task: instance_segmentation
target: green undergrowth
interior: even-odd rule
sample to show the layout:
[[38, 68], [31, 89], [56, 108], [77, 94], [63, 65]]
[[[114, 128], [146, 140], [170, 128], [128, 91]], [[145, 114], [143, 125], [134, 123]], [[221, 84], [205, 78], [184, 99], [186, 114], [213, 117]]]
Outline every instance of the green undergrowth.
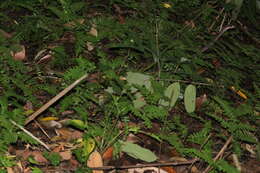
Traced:
[[[142, 133], [160, 142], [165, 142], [169, 144], [184, 157], [198, 158], [213, 167], [212, 172], [239, 172], [226, 158], [215, 161], [213, 159], [218, 149], [216, 142], [223, 144], [229, 137], [233, 138], [228, 151], [235, 154], [240, 158], [246, 157], [246, 151], [243, 145], [259, 146], [259, 116], [260, 106], [258, 101], [260, 96], [258, 63], [260, 58], [260, 52], [256, 45], [259, 37], [256, 13], [258, 9], [250, 11], [251, 2], [245, 0], [243, 4], [219, 2], [211, 4], [200, 0], [186, 2], [179, 0], [169, 2], [170, 8], [166, 8], [163, 1], [138, 1], [116, 0], [105, 3], [100, 1], [90, 2], [71, 0], [43, 1], [24, 1], [13, 0], [1, 3], [1, 29], [14, 35], [11, 39], [0, 36], [0, 168], [12, 166], [16, 162], [7, 153], [8, 147], [19, 142], [23, 143], [38, 144], [34, 140], [12, 124], [10, 120], [22, 125], [31, 112], [24, 110], [24, 105], [31, 103], [36, 108], [42, 107], [42, 100], [37, 96], [46, 96], [50, 99], [73, 82], [85, 74], [94, 75], [95, 79], [84, 81], [63, 97], [47, 111], [51, 112], [62, 119], [61, 113], [67, 110], [72, 110], [76, 112], [72, 126], [85, 132], [84, 140], [94, 139], [97, 149], [103, 153], [108, 147], [114, 146], [120, 150], [120, 140], [124, 140], [130, 133]], [[10, 51], [17, 51], [17, 44], [24, 44], [28, 50], [27, 54], [28, 60], [23, 62], [13, 60]], [[51, 50], [53, 58], [49, 63], [37, 63], [36, 54], [44, 49]], [[226, 31], [219, 39], [215, 40], [224, 19], [236, 28]], [[195, 98], [207, 94], [207, 100], [200, 108], [195, 110]], [[89, 153], [81, 154], [82, 147], [74, 152], [78, 160], [84, 164]], [[251, 27], [250, 34], [242, 32], [239, 24], [244, 22]], [[65, 33], [74, 36], [74, 41], [60, 41]], [[160, 125], [161, 131], [156, 133], [149, 133], [155, 123]], [[88, 33], [94, 25], [97, 32], [97, 37]], [[89, 51], [86, 46], [88, 42], [95, 48]], [[244, 98], [238, 95], [238, 90], [248, 97]], [[129, 122], [134, 122], [136, 127], [129, 126]], [[81, 18], [85, 19], [84, 23], [77, 22]], [[223, 13], [219, 13], [221, 7], [225, 9]], [[52, 161], [53, 166], [60, 163]], [[74, 21], [73, 26], [67, 24]], [[232, 91], [230, 87], [234, 87], [236, 91]], [[54, 156], [50, 156], [51, 160], [55, 160]], [[210, 46], [204, 51], [205, 46]], [[123, 123], [123, 127], [118, 126]]]

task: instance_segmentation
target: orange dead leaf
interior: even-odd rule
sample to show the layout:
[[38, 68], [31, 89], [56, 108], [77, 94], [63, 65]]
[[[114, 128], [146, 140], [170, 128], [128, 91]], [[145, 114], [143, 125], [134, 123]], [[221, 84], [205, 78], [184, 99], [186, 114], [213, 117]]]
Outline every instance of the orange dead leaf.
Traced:
[[[91, 168], [92, 166], [92, 168], [95, 167], [102, 167], [103, 165], [103, 161], [101, 156], [99, 152], [95, 151], [91, 153], [87, 161], [87, 166]], [[103, 173], [103, 171], [98, 170], [94, 170], [91, 172], [96, 173]]]
[[108, 161], [112, 159], [113, 155], [113, 147], [112, 146], [110, 147], [103, 153], [102, 157], [104, 161]]
[[246, 100], [248, 97], [247, 98], [246, 94], [244, 94], [241, 90], [237, 90], [234, 86], [231, 86], [230, 89], [241, 97]]
[[165, 170], [167, 173], [177, 173], [173, 167], [161, 167], [161, 169]]

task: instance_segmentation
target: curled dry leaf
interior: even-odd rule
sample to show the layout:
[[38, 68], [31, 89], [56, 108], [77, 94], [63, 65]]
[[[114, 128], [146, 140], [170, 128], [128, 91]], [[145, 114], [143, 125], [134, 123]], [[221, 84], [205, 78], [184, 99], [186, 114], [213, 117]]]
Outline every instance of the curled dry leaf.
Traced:
[[[91, 168], [98, 167], [102, 167], [103, 165], [103, 161], [101, 156], [99, 152], [95, 151], [93, 151], [90, 155], [87, 161], [87, 166]], [[94, 170], [91, 172], [96, 173], [103, 173], [102, 169], [101, 171], [99, 170]]]

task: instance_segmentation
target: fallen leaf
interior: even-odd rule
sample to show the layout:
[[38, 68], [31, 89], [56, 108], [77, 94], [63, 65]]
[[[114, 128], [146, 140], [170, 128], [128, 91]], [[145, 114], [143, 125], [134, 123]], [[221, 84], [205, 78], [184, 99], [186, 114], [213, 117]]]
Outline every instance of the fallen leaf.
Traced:
[[168, 172], [164, 170], [156, 167], [146, 167], [144, 168], [138, 168], [128, 169], [128, 173], [143, 173], [147, 172], [160, 173], [166, 173]]
[[70, 115], [75, 113], [75, 111], [71, 110], [67, 110], [61, 113], [62, 116]]
[[66, 160], [70, 160], [72, 156], [72, 155], [71, 151], [67, 150], [69, 151], [59, 152], [59, 154], [61, 157], [61, 159], [62, 161]]
[[11, 167], [7, 167], [7, 169], [6, 167], [7, 173], [14, 173], [13, 169]]
[[[90, 155], [87, 161], [87, 166], [91, 168], [98, 167], [102, 167], [103, 165], [103, 161], [101, 156], [99, 152], [95, 151], [93, 151]], [[94, 170], [91, 172], [96, 173], [103, 173], [103, 171], [101, 170]]]
[[49, 121], [41, 121], [40, 123], [45, 127], [49, 129], [54, 129], [59, 128], [57, 129], [62, 128], [62, 124], [57, 121], [51, 120]]
[[26, 59], [26, 55], [25, 46], [21, 45], [17, 45], [18, 48], [19, 46], [19, 51], [15, 52], [11, 51], [11, 54], [14, 60], [22, 61]]
[[42, 154], [42, 152], [38, 151], [33, 151], [31, 154], [35, 160], [37, 162], [41, 164], [45, 164], [49, 162], [48, 161]]
[[204, 103], [207, 101], [207, 96], [208, 95], [205, 94], [201, 95], [202, 96], [196, 98], [196, 110], [199, 110], [203, 104]]
[[109, 147], [103, 154], [102, 157], [104, 161], [108, 161], [112, 159], [113, 157], [113, 149], [114, 151], [113, 146]]
[[56, 129], [57, 133], [59, 134], [60, 138], [65, 140], [68, 141], [74, 140], [77, 139], [82, 138], [83, 133], [79, 131], [75, 130], [72, 131], [66, 128], [62, 128], [60, 129]]
[[90, 35], [97, 37], [98, 35], [97, 28], [96, 30], [96, 25], [94, 24], [92, 24], [92, 26], [89, 32]]
[[168, 173], [177, 173], [175, 169], [172, 167], [169, 166], [165, 167], [161, 167], [161, 169], [162, 169]]
[[50, 116], [48, 117], [40, 118], [40, 120], [41, 122], [55, 120], [59, 120], [57, 119], [59, 118]]
[[93, 44], [91, 42], [87, 42], [86, 45], [88, 51], [92, 51], [94, 48]]

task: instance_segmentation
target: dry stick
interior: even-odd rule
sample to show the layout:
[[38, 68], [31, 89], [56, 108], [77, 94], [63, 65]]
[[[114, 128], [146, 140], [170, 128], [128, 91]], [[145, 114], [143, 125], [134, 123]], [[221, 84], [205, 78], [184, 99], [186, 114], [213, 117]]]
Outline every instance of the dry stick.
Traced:
[[16, 126], [22, 130], [28, 135], [38, 142], [43, 146], [49, 151], [50, 151], [50, 149], [46, 144], [36, 137], [31, 133], [21, 126], [12, 120], [10, 120], [11, 123]]
[[[212, 135], [212, 133], [210, 133], [207, 137], [203, 143], [200, 147], [199, 151], [203, 150], [202, 149], [207, 143], [211, 137]], [[193, 172], [191, 170], [195, 163], [196, 163], [196, 159], [188, 168], [189, 171], [187, 172]], [[185, 171], [186, 170], [187, 170], [187, 168], [183, 170], [181, 173]], [[198, 159], [197, 156], [196, 158]]]
[[178, 166], [191, 164], [195, 161], [196, 162], [200, 159], [193, 159], [193, 160], [182, 162], [176, 162], [160, 163], [143, 164], [134, 165], [118, 166], [111, 166], [95, 167], [90, 167], [90, 169], [95, 170], [104, 170], [125, 169], [137, 168], [150, 167], [155, 167], [172, 166]]
[[222, 30], [212, 42], [207, 45], [208, 46], [203, 47], [201, 51], [203, 52], [207, 51], [210, 47], [214, 45], [215, 43], [227, 30], [235, 28], [235, 26], [226, 26], [226, 27], [222, 29]]
[[36, 124], [40, 129], [47, 137], [50, 141], [51, 140], [50, 136], [48, 134], [36, 120], [33, 121], [36, 123]]
[[57, 95], [50, 100], [39, 109], [35, 112], [29, 117], [27, 119], [25, 122], [25, 126], [26, 125], [36, 118], [37, 116], [43, 112], [53, 104], [67, 93], [83, 80], [87, 78], [88, 74], [86, 74], [84, 75], [73, 83], [63, 90]]
[[[215, 157], [213, 160], [215, 161], [219, 159], [220, 157], [224, 152], [228, 146], [231, 142], [233, 138], [231, 137], [233, 136], [230, 136], [222, 148], [219, 152]], [[209, 166], [201, 173], [207, 173], [211, 168], [211, 166]]]

